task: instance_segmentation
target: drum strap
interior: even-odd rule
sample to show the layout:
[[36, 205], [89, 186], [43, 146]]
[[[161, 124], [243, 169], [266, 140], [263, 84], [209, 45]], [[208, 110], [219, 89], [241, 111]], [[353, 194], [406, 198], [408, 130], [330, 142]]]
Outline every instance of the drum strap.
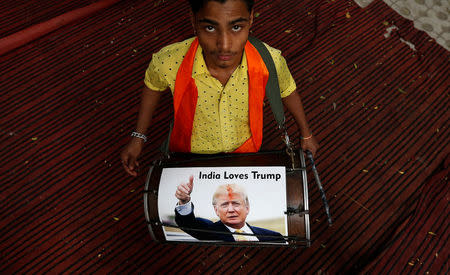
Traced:
[[[270, 53], [267, 48], [262, 41], [255, 37], [249, 36], [248, 40], [254, 47], [258, 52], [263, 60], [268, 71], [269, 75], [266, 85], [266, 91], [265, 93], [271, 107], [272, 112], [277, 123], [279, 128], [280, 129], [284, 130], [286, 141], [285, 141], [289, 148], [290, 145], [289, 138], [288, 138], [285, 126], [285, 121], [284, 110], [281, 98], [277, 72], [273, 59]], [[162, 145], [161, 150], [166, 156], [169, 152], [170, 138], [172, 133], [173, 125], [173, 120], [170, 125], [170, 129], [168, 137]]]
[[253, 46], [257, 49], [266, 66], [269, 73], [269, 77], [266, 86], [266, 96], [268, 100], [270, 105], [276, 121], [280, 129], [285, 129], [285, 120], [284, 111], [280, 91], [277, 72], [273, 59], [268, 50], [261, 40], [251, 36], [247, 38]]

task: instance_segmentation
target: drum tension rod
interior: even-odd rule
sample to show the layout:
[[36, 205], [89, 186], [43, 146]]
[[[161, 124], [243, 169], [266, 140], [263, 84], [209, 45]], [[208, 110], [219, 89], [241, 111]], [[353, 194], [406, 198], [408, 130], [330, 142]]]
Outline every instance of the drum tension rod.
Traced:
[[287, 207], [287, 211], [283, 212], [287, 215], [290, 216], [297, 214], [299, 214], [301, 216], [305, 214], [309, 214], [309, 210], [305, 210], [301, 208], [300, 207], [300, 206], [296, 208], [291, 207]]

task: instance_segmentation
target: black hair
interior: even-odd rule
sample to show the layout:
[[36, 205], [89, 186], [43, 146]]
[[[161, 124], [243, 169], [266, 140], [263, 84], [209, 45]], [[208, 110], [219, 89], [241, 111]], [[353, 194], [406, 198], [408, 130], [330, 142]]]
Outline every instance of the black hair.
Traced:
[[[215, 1], [220, 3], [224, 3], [230, 0], [188, 0], [189, 3], [193, 13], [195, 14], [196, 13], [201, 9], [202, 9], [204, 5], [206, 2]], [[254, 0], [239, 0], [245, 2], [246, 5], [249, 12], [249, 14], [252, 10], [254, 5]]]

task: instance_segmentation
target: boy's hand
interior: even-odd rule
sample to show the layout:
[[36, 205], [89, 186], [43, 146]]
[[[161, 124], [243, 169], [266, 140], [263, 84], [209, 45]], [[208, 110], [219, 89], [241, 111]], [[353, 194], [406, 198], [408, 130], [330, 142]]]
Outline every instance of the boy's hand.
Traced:
[[142, 150], [144, 141], [141, 139], [137, 138], [133, 138], [129, 143], [123, 150], [121, 153], [121, 158], [122, 164], [126, 172], [132, 176], [136, 177], [138, 174], [139, 163], [137, 160]]
[[319, 145], [314, 136], [310, 137], [312, 138], [305, 139], [301, 139], [301, 147], [303, 150], [304, 151], [310, 151], [314, 157], [319, 147]]

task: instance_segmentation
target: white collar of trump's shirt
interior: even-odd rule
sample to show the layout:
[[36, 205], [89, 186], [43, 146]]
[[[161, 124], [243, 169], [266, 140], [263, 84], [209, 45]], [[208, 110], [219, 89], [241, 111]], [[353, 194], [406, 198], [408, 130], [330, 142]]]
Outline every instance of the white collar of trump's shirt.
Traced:
[[229, 231], [233, 233], [237, 230], [239, 230], [243, 231], [242, 233], [250, 234], [254, 234], [253, 232], [247, 224], [245, 224], [242, 228], [238, 229], [235, 229], [226, 225], [227, 224], [223, 224], [228, 228]]

